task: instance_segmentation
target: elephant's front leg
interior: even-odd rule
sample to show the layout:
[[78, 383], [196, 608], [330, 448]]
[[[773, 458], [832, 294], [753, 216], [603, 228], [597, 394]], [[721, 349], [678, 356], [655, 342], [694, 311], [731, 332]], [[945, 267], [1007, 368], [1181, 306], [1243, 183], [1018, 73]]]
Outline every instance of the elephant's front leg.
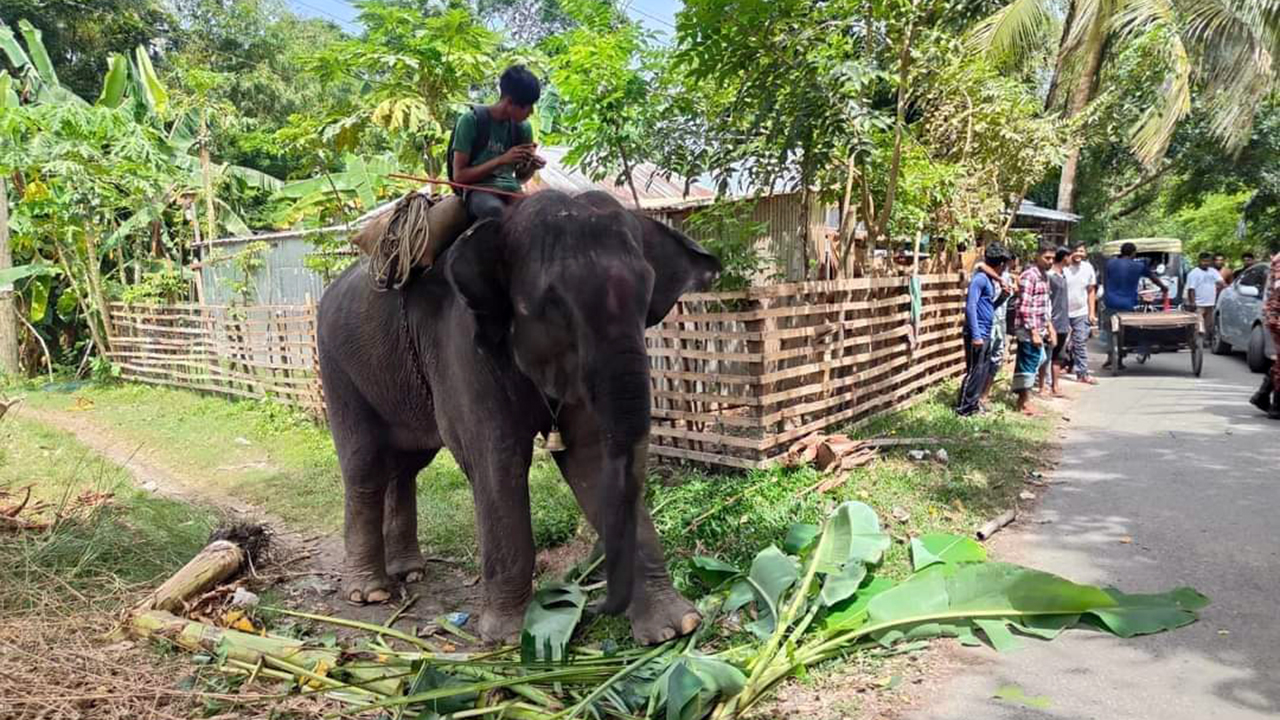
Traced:
[[[698, 627], [701, 617], [695, 607], [675, 590], [667, 570], [661, 544], [650, 515], [643, 503], [638, 503], [636, 521], [638, 553], [635, 586], [628, 614], [634, 638], [642, 644], [656, 644], [691, 633]], [[604, 444], [595, 423], [584, 410], [567, 409], [560, 417], [566, 435], [567, 450], [554, 455], [562, 473], [571, 486], [582, 510], [598, 534], [603, 536], [602, 519], [610, 503], [617, 500], [602, 495], [600, 491], [605, 464]], [[635, 481], [642, 486], [647, 467], [647, 437], [635, 448], [632, 472], [640, 474]]]
[[523, 443], [510, 441], [480, 444], [481, 449], [475, 453], [464, 452], [460, 460], [472, 484], [481, 557], [484, 602], [479, 625], [481, 636], [490, 642], [507, 642], [518, 638], [523, 622], [525, 610], [532, 596], [535, 553], [530, 510], [528, 478], [532, 449], [531, 439]]

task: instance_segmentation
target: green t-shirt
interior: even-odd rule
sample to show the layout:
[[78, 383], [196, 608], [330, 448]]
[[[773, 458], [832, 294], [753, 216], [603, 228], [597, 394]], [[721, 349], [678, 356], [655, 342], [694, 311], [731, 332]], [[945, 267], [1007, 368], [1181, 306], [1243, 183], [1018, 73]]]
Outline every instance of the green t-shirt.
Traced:
[[[528, 121], [517, 124], [509, 120], [499, 121], [491, 117], [489, 123], [489, 144], [479, 152], [477, 157], [469, 157], [469, 166], [474, 167], [500, 156], [518, 143], [518, 137], [532, 138], [532, 128]], [[474, 184], [512, 192], [519, 192], [522, 186], [516, 177], [514, 164], [500, 165], [490, 175]], [[459, 117], [454, 134], [454, 151], [469, 152], [474, 142], [477, 128], [477, 123], [474, 110], [470, 110]], [[518, 127], [520, 132], [512, 133]]]

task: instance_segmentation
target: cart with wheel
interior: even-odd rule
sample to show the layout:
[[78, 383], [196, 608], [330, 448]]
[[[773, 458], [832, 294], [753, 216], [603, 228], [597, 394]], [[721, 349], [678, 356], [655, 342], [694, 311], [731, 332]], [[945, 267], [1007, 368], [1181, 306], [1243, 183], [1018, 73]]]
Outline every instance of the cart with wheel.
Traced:
[[1122, 358], [1129, 353], [1137, 353], [1139, 362], [1144, 362], [1151, 353], [1174, 352], [1185, 349], [1190, 351], [1192, 373], [1198, 378], [1201, 374], [1203, 359], [1203, 349], [1201, 319], [1196, 313], [1182, 310], [1171, 310], [1160, 312], [1116, 312], [1111, 318], [1111, 342], [1108, 352], [1109, 365], [1114, 376], [1120, 372]]

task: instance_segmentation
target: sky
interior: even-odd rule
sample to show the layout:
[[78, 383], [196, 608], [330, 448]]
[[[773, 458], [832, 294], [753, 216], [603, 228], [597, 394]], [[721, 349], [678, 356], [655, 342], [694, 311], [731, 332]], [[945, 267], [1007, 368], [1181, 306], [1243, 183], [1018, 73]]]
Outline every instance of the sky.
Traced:
[[[673, 33], [674, 16], [681, 6], [681, 0], [623, 0], [629, 14], [650, 29], [662, 36], [668, 37]], [[321, 18], [334, 21], [350, 31], [357, 32], [359, 28], [355, 21], [357, 11], [349, 0], [286, 0], [296, 13], [304, 16]]]

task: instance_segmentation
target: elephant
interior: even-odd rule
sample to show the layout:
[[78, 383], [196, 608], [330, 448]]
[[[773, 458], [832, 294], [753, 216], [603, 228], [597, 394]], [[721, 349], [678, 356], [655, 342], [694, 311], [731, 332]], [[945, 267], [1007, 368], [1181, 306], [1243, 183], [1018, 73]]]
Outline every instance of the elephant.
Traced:
[[417, 538], [416, 476], [446, 447], [469, 478], [474, 500], [481, 562], [482, 599], [478, 630], [485, 641], [507, 641], [518, 636], [532, 592], [535, 557], [528, 483], [535, 435], [559, 428], [567, 447], [552, 454], [585, 516], [603, 541], [607, 592], [599, 612], [628, 615], [636, 641], [653, 645], [694, 631], [701, 619], [695, 608], [675, 590], [666, 569], [660, 542], [643, 501], [652, 405], [645, 328], [658, 324], [685, 291], [707, 288], [722, 268], [718, 260], [686, 235], [622, 205], [605, 191], [573, 195], [545, 189], [512, 203], [502, 219], [478, 221], [401, 291], [375, 290], [362, 262], [348, 269], [325, 292], [317, 315], [318, 354], [329, 422], [344, 482], [344, 595], [353, 603], [386, 602], [399, 581], [421, 580], [425, 564]]

